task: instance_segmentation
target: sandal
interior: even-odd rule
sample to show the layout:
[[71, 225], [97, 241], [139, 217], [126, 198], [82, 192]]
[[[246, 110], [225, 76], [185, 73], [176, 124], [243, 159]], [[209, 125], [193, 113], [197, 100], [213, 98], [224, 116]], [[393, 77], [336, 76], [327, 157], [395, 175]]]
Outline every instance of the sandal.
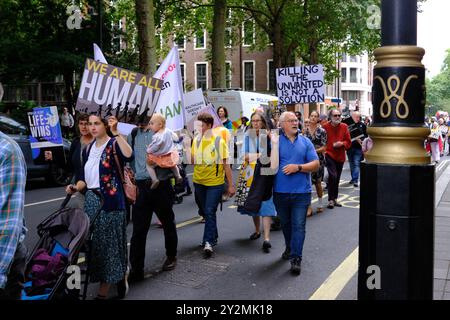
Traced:
[[253, 233], [250, 237], [249, 236], [250, 240], [255, 240], [259, 238], [260, 238], [261, 234], [262, 233], [255, 233], [257, 232]]
[[323, 212], [323, 207], [318, 207], [316, 213], [318, 214]]

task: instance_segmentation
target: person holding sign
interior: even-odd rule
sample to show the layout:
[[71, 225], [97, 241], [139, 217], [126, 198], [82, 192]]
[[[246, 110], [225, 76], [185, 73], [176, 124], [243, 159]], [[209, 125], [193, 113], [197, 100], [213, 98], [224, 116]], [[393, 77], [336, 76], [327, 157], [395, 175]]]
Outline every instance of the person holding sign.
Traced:
[[[111, 116], [107, 121], [96, 115], [89, 115], [89, 129], [91, 134], [95, 139], [83, 152], [83, 169], [76, 185], [69, 185], [66, 189], [67, 193], [72, 194], [86, 189], [84, 212], [92, 219], [97, 216], [93, 225], [92, 254], [92, 259], [90, 263], [92, 282], [100, 282], [97, 299], [106, 299], [110, 288], [111, 284], [117, 284], [119, 298], [124, 298], [128, 290], [127, 275], [127, 245], [125, 195], [119, 170], [123, 170], [125, 162], [132, 161], [134, 157], [131, 147], [119, 133], [117, 128], [118, 122], [117, 118]], [[99, 195], [100, 193], [103, 200], [103, 206]], [[108, 136], [108, 130], [113, 137]], [[97, 213], [100, 208], [101, 210], [98, 217]]]
[[165, 127], [166, 123], [166, 119], [160, 113], [154, 113], [150, 121], [150, 127], [154, 134], [151, 142], [147, 149], [148, 159], [152, 164], [147, 164], [147, 169], [152, 180], [151, 189], [155, 189], [158, 185], [159, 181], [156, 174], [155, 167], [158, 166], [162, 168], [170, 168], [174, 175], [177, 183], [181, 183], [183, 180], [178, 169], [177, 164], [179, 160], [179, 156], [174, 144], [174, 133], [169, 129]]
[[311, 203], [311, 195], [312, 191], [311, 178], [310, 174], [318, 170], [320, 165], [318, 157], [313, 144], [309, 139], [303, 136], [299, 130], [299, 122], [296, 116], [293, 112], [284, 112], [280, 118], [281, 129], [279, 135], [271, 134], [271, 169], [280, 168], [275, 176], [273, 192], [273, 199], [278, 216], [280, 217], [282, 229], [285, 240], [286, 248], [281, 258], [286, 260], [290, 259], [291, 265], [290, 271], [295, 275], [300, 275], [303, 248], [306, 230], [306, 218], [307, 210]]
[[351, 140], [347, 125], [341, 122], [341, 112], [337, 109], [331, 109], [329, 118], [332, 119], [322, 127], [327, 131], [327, 143], [325, 161], [329, 176], [328, 177], [328, 204], [327, 208], [332, 209], [335, 207], [341, 207], [342, 205], [337, 202], [340, 178], [345, 160], [345, 151], [351, 147]]

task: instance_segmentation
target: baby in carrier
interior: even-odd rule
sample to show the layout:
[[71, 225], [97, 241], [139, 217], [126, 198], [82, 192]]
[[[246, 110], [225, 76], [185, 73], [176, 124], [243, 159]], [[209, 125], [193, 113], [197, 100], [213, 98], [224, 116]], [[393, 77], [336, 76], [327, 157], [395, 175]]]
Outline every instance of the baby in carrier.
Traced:
[[147, 148], [147, 160], [155, 164], [147, 163], [147, 169], [152, 180], [151, 190], [157, 188], [159, 181], [156, 174], [155, 167], [158, 166], [162, 168], [170, 168], [175, 176], [177, 183], [181, 182], [182, 178], [178, 169], [177, 164], [179, 161], [179, 156], [177, 150], [175, 149], [173, 139], [177, 140], [176, 133], [165, 127], [166, 123], [165, 119], [160, 113], [155, 113], [150, 120], [150, 127], [154, 134], [152, 138], [152, 141]]

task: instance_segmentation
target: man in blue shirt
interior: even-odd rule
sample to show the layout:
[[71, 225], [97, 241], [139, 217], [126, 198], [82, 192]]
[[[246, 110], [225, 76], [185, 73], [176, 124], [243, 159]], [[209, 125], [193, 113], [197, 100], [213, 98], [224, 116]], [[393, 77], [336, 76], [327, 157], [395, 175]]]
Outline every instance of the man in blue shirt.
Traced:
[[310, 173], [318, 170], [320, 165], [318, 157], [314, 147], [310, 140], [299, 133], [299, 122], [295, 114], [291, 112], [284, 112], [280, 118], [280, 124], [281, 128], [279, 138], [272, 136], [272, 160], [274, 164], [278, 163], [278, 171], [275, 177], [273, 198], [276, 209], [281, 221], [281, 225], [285, 240], [286, 248], [282, 256], [285, 260], [290, 259], [291, 263], [291, 272], [296, 275], [300, 275], [301, 269], [302, 252], [305, 236], [305, 227], [307, 210], [311, 202], [311, 194], [312, 190]]
[[26, 182], [26, 163], [22, 151], [16, 142], [4, 134], [0, 130], [0, 240], [0, 300], [7, 299], [20, 299], [21, 292], [24, 281], [25, 262], [27, 253], [26, 248], [23, 242], [26, 232], [24, 221], [25, 186]]

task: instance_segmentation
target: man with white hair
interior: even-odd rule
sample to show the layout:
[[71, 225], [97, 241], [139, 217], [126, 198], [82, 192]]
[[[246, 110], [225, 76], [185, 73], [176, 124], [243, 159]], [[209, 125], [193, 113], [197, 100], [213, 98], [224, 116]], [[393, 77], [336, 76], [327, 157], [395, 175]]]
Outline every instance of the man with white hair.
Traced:
[[291, 261], [291, 272], [296, 275], [300, 275], [301, 269], [302, 252], [305, 236], [305, 227], [307, 210], [311, 202], [311, 194], [312, 190], [310, 173], [318, 170], [320, 165], [318, 157], [314, 147], [310, 140], [300, 134], [299, 127], [299, 121], [294, 113], [290, 112], [284, 112], [280, 118], [280, 126], [281, 128], [279, 138], [272, 134], [272, 155], [271, 153], [272, 168], [278, 166], [279, 170], [275, 176], [273, 198], [279, 218], [280, 217], [286, 248], [282, 256], [283, 259]]

